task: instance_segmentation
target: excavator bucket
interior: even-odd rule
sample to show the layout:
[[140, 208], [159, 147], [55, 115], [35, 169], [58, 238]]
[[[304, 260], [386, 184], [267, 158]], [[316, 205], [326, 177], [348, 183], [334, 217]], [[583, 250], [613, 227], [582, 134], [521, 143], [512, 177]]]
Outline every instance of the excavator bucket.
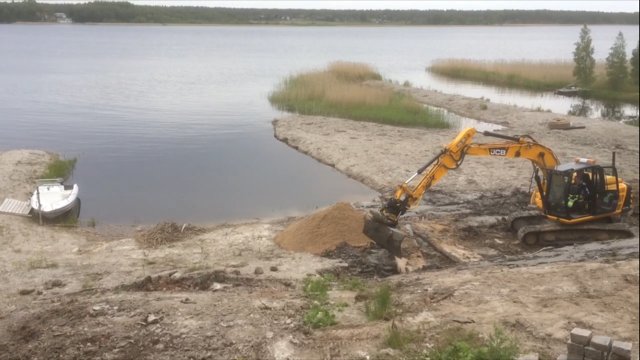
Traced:
[[365, 214], [364, 221], [363, 233], [377, 244], [385, 249], [395, 256], [400, 257], [401, 255], [401, 244], [405, 237], [404, 233], [390, 226], [386, 218], [377, 211], [370, 211], [369, 213]]

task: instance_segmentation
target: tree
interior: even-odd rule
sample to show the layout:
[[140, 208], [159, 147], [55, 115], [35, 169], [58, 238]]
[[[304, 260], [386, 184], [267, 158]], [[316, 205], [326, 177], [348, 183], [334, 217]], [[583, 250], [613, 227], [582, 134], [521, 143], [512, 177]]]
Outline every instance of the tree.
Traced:
[[578, 85], [586, 87], [593, 83], [595, 79], [595, 60], [593, 56], [594, 52], [590, 30], [585, 24], [581, 30], [579, 39], [575, 44], [575, 48], [573, 55], [575, 64], [573, 74]]
[[639, 55], [640, 41], [639, 41], [636, 47], [632, 52], [632, 56], [630, 60], [631, 70], [631, 78], [635, 85], [639, 85]]
[[626, 44], [622, 32], [619, 32], [613, 45], [610, 50], [610, 52], [606, 59], [606, 71], [609, 84], [612, 89], [617, 90], [621, 89], [627, 80], [628, 75], [626, 53]]

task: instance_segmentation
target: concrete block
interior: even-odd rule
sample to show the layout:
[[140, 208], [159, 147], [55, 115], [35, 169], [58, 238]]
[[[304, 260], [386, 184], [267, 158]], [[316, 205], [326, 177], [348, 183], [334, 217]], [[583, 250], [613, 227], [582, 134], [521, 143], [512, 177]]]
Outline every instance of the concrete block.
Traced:
[[632, 343], [628, 342], [617, 341], [613, 341], [612, 346], [611, 353], [625, 357], [627, 359], [631, 359], [631, 357]]
[[568, 360], [567, 355], [565, 354], [560, 354], [562, 355], [557, 355], [559, 356], [555, 359], [558, 360]]
[[573, 343], [571, 341], [567, 343], [567, 352], [568, 357], [577, 356], [581, 357], [581, 359], [584, 355], [584, 346], [577, 344]]
[[585, 329], [578, 328], [574, 328], [570, 333], [570, 341], [575, 344], [583, 345], [584, 346], [588, 345], [591, 339], [592, 335], [592, 331]]
[[632, 358], [619, 355], [613, 353], [609, 355], [608, 360], [629, 360]]
[[606, 353], [602, 351], [596, 349], [590, 346], [588, 346], [584, 348], [584, 358], [590, 360], [607, 360], [606, 357]]
[[612, 344], [612, 340], [610, 337], [606, 336], [593, 336], [591, 339], [589, 346], [597, 350], [608, 353], [611, 349]]
[[567, 354], [567, 360], [582, 360], [584, 359], [583, 355], [577, 355]]

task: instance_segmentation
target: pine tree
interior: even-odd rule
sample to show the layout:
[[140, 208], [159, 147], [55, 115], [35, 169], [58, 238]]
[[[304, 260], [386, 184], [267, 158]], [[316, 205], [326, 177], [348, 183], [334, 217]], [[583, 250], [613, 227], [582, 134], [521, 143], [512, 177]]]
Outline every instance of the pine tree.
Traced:
[[640, 41], [639, 41], [636, 47], [632, 52], [632, 56], [630, 60], [631, 70], [631, 78], [632, 80], [635, 85], [639, 85], [639, 55]]
[[610, 50], [610, 52], [606, 59], [606, 71], [609, 84], [612, 89], [617, 90], [621, 89], [624, 85], [628, 77], [626, 53], [626, 44], [622, 32], [619, 32], [613, 45]]
[[575, 64], [573, 74], [576, 79], [577, 84], [584, 87], [588, 86], [594, 82], [595, 78], [595, 60], [593, 56], [594, 52], [590, 30], [585, 24], [581, 30], [579, 40], [575, 44], [575, 48], [573, 55]]

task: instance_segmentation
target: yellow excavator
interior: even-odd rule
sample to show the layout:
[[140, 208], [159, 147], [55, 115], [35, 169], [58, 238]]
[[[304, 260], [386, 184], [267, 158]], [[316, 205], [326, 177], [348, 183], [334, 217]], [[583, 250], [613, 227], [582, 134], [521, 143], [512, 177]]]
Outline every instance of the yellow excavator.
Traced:
[[[475, 128], [467, 128], [461, 132], [432, 159], [396, 188], [393, 197], [383, 201], [382, 209], [370, 213], [366, 218], [364, 233], [379, 243], [386, 243], [397, 231], [388, 228], [395, 228], [401, 216], [421, 201], [425, 192], [445, 176], [447, 172], [461, 166], [466, 156], [483, 156], [526, 159], [532, 163], [535, 186], [529, 202], [538, 209], [531, 211], [525, 211], [509, 216], [509, 226], [517, 235], [520, 241], [529, 245], [549, 245], [580, 241], [601, 240], [634, 236], [627, 225], [619, 222], [621, 216], [632, 209], [631, 187], [618, 176], [613, 152], [612, 164], [608, 166], [597, 165], [592, 159], [577, 158], [574, 162], [561, 164], [552, 150], [538, 143], [531, 136], [511, 136], [485, 131], [483, 135], [503, 140], [492, 143], [475, 143], [471, 141], [477, 132]], [[415, 186], [410, 185], [414, 180], [418, 181]]]

